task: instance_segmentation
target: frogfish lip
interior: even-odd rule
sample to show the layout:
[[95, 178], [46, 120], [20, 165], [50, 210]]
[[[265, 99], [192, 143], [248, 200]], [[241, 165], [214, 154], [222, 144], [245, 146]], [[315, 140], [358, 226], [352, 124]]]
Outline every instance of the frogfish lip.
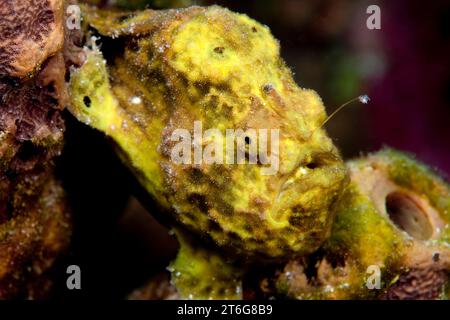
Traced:
[[[344, 163], [337, 155], [330, 153], [324, 154], [316, 154], [312, 157], [313, 161], [302, 161], [288, 174], [284, 177], [277, 194], [274, 199], [273, 206], [270, 214], [272, 221], [278, 224], [284, 225], [289, 222], [290, 216], [295, 215], [297, 211], [301, 208], [305, 211], [317, 212], [327, 210], [336, 200], [343, 189], [348, 178], [348, 173]], [[329, 213], [324, 211], [323, 216]], [[311, 219], [320, 218], [312, 216]], [[327, 221], [319, 221], [325, 224]]]

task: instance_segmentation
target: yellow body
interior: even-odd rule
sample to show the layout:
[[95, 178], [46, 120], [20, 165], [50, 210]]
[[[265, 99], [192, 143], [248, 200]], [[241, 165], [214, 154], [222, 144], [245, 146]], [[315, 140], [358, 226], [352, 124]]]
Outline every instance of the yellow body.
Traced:
[[200, 243], [185, 233], [177, 229], [176, 234], [180, 247], [176, 259], [172, 262], [168, 268], [171, 273], [171, 282], [175, 287], [178, 293], [182, 299], [219, 299], [242, 300], [242, 278], [244, 271], [239, 265], [235, 265], [235, 261], [226, 258], [221, 254], [215, 250], [210, 250]]
[[[333, 219], [333, 208], [347, 182], [347, 172], [337, 150], [320, 125], [326, 116], [321, 99], [313, 90], [299, 88], [295, 83], [290, 72], [280, 57], [278, 43], [267, 28], [246, 16], [216, 6], [207, 8], [195, 7], [179, 10], [156, 11], [146, 10], [135, 14], [111, 13], [85, 8], [85, 20], [104, 37], [120, 38], [118, 53], [106, 63], [98, 50], [87, 52], [87, 62], [71, 76], [71, 111], [77, 118], [113, 138], [122, 157], [148, 191], [162, 206], [167, 208], [181, 225], [205, 238], [212, 239], [216, 244], [241, 256], [268, 259], [282, 259], [314, 252], [328, 236]], [[249, 164], [177, 164], [171, 160], [171, 151], [174, 145], [171, 136], [175, 129], [183, 128], [192, 132], [195, 121], [202, 121], [203, 131], [214, 128], [224, 133], [226, 129], [279, 129], [279, 170], [273, 175], [262, 175], [261, 165]]]

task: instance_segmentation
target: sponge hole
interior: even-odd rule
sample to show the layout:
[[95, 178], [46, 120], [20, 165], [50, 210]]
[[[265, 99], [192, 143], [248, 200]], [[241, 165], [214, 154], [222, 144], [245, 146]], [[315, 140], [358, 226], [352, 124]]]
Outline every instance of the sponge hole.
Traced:
[[406, 232], [412, 237], [419, 240], [426, 240], [432, 237], [433, 229], [431, 223], [426, 213], [411, 196], [404, 192], [395, 191], [387, 195], [386, 200], [386, 210], [391, 220], [397, 227]]

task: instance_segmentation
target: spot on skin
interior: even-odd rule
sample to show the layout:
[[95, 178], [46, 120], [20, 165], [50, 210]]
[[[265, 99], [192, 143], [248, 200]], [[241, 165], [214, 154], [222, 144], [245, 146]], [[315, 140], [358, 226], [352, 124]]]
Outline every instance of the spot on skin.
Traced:
[[225, 49], [224, 47], [216, 47], [215, 49], [214, 47], [214, 52], [218, 53], [219, 54], [223, 54], [223, 53]]
[[87, 96], [86, 95], [83, 99], [83, 101], [85, 105], [85, 106], [89, 108], [91, 105], [91, 99]]

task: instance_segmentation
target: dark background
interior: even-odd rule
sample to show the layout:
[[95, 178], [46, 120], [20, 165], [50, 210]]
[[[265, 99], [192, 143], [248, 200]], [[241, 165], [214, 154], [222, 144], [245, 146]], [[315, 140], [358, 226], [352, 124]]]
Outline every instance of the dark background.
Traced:
[[[327, 124], [327, 129], [346, 159], [377, 150], [384, 145], [414, 153], [418, 158], [436, 168], [448, 177], [450, 168], [450, 1], [413, 1], [287, 0], [229, 1], [137, 0], [133, 1], [117, 0], [118, 5], [136, 8], [145, 6], [159, 8], [198, 4], [218, 4], [249, 16], [269, 26], [281, 45], [283, 57], [291, 68], [299, 85], [316, 90], [322, 98], [329, 113], [346, 101], [362, 94], [368, 94], [372, 100], [366, 105], [354, 104], [345, 109]], [[156, 272], [163, 271], [175, 253], [176, 243], [148, 212], [155, 211], [150, 204], [144, 209], [133, 195], [138, 188], [128, 172], [116, 157], [102, 135], [77, 122], [67, 113], [67, 141], [65, 151], [58, 161], [59, 173], [67, 189], [75, 214], [75, 231], [71, 253], [60, 265], [79, 264], [82, 271], [82, 291], [65, 290], [65, 268], [59, 272], [58, 298], [123, 298], [134, 289], [140, 287]], [[381, 7], [381, 30], [367, 30], [366, 25], [366, 7], [375, 3]], [[113, 1], [94, 1], [99, 5], [110, 5]]]

